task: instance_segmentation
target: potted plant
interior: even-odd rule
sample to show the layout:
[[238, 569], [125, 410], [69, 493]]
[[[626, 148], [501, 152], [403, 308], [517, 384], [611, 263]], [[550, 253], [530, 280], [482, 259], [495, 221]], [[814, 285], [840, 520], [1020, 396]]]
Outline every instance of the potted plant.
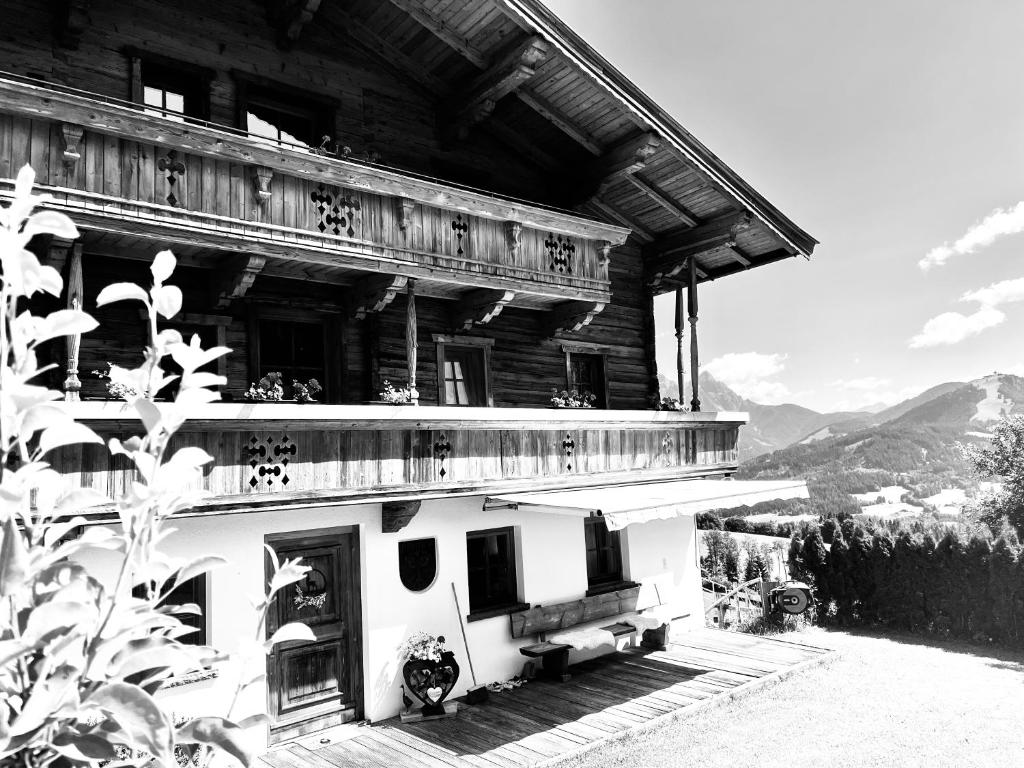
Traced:
[[315, 378], [311, 378], [305, 384], [293, 378], [292, 387], [293, 396], [295, 400], [300, 403], [312, 403], [317, 402], [316, 396], [323, 392], [323, 388]]
[[458, 679], [460, 670], [452, 652], [444, 648], [445, 638], [441, 636], [435, 637], [425, 632], [420, 631], [409, 637], [399, 649], [401, 656], [406, 659], [403, 668], [403, 676], [407, 689], [425, 705], [421, 709], [423, 716], [439, 715], [444, 714], [443, 700], [451, 693]]
[[388, 380], [384, 380], [384, 389], [379, 393], [379, 397], [382, 402], [393, 405], [413, 404], [418, 400], [419, 394], [415, 388], [407, 386], [405, 387], [397, 388]]
[[659, 400], [655, 397], [652, 397], [653, 403], [654, 410], [685, 412], [690, 409], [682, 404], [677, 398], [671, 397], [664, 397]]
[[246, 400], [261, 402], [279, 402], [283, 400], [284, 392], [282, 383], [283, 379], [281, 372], [270, 372], [264, 376], [255, 384], [251, 384], [244, 396]]
[[552, 387], [552, 395], [550, 399], [553, 408], [592, 408], [597, 399], [594, 394], [587, 392], [580, 393], [575, 390], [568, 391], [566, 390], [559, 391]]
[[110, 399], [129, 401], [139, 396], [139, 392], [129, 384], [112, 379], [111, 374], [113, 368], [113, 364], [109, 362], [107, 364], [108, 368], [106, 372], [98, 370], [91, 371], [91, 373], [101, 380], [106, 380], [106, 388]]

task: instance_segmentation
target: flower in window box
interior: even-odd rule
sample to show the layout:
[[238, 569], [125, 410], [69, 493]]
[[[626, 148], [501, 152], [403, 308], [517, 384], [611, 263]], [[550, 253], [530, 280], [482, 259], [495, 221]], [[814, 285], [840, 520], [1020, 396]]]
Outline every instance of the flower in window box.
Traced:
[[384, 380], [384, 388], [379, 394], [380, 399], [385, 403], [394, 404], [408, 404], [417, 400], [419, 396], [418, 392], [415, 388], [409, 387], [396, 388], [389, 380]]
[[139, 393], [137, 389], [119, 377], [115, 378], [111, 375], [118, 371], [124, 370], [116, 368], [113, 364], [108, 362], [108, 370], [104, 372], [96, 369], [90, 372], [102, 380], [106, 380], [106, 388], [109, 395], [114, 398], [130, 401], [138, 397]]
[[655, 410], [684, 412], [689, 411], [689, 408], [681, 403], [677, 398], [671, 397], [664, 397], [659, 400], [652, 396], [653, 406]]
[[553, 407], [558, 408], [592, 408], [596, 402], [597, 398], [594, 394], [587, 392], [580, 393], [576, 390], [569, 391], [565, 390], [559, 391], [553, 387], [550, 401]]
[[300, 403], [311, 403], [316, 402], [316, 396], [323, 392], [323, 388], [314, 377], [304, 383], [294, 379], [292, 383], [292, 388], [294, 399]]
[[281, 372], [270, 372], [261, 378], [257, 384], [251, 384], [244, 396], [246, 400], [256, 401], [279, 402], [283, 400], [284, 392], [282, 383], [283, 379]]

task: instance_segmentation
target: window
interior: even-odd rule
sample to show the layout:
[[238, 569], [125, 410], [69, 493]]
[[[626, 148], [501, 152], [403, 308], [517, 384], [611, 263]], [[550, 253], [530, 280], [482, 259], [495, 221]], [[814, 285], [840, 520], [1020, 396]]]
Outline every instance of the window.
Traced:
[[209, 107], [209, 85], [214, 76], [212, 70], [128, 47], [125, 52], [130, 56], [132, 75], [132, 100], [143, 105], [146, 114], [163, 116], [183, 123], [187, 117], [207, 119]]
[[494, 340], [472, 337], [434, 335], [434, 339], [437, 344], [438, 390], [438, 403], [444, 405], [473, 406], [483, 407], [493, 405], [489, 382], [490, 350]]
[[267, 139], [275, 143], [319, 147], [325, 136], [332, 136], [335, 132], [333, 123], [336, 103], [330, 99], [298, 91], [290, 87], [255, 79], [250, 76], [235, 73], [238, 84], [239, 110], [239, 127], [245, 130], [252, 136]]
[[[207, 574], [201, 574], [175, 587], [162, 602], [163, 605], [183, 605], [191, 603], [198, 605], [202, 615], [186, 614], [178, 614], [179, 620], [187, 626], [193, 627], [197, 630], [181, 636], [180, 641], [185, 644], [198, 645], [206, 645], [208, 641], [207, 618]], [[146, 585], [138, 585], [133, 590], [133, 597], [146, 598]], [[169, 587], [173, 582], [173, 577], [161, 589]]]
[[517, 606], [518, 602], [513, 529], [509, 528], [467, 532], [467, 559], [470, 613]]
[[568, 389], [576, 391], [581, 394], [592, 394], [594, 397], [593, 408], [608, 408], [605, 373], [605, 358], [603, 354], [592, 352], [567, 351], [567, 367]]
[[620, 531], [610, 531], [602, 518], [586, 518], [584, 524], [588, 585], [592, 588], [622, 582], [622, 565], [620, 535]]
[[254, 380], [272, 371], [281, 372], [286, 390], [290, 388], [293, 380], [298, 380], [304, 383], [311, 378], [317, 379], [321, 386], [325, 386], [326, 376], [324, 327], [322, 323], [268, 319], [261, 319], [258, 323], [259, 371], [254, 373]]

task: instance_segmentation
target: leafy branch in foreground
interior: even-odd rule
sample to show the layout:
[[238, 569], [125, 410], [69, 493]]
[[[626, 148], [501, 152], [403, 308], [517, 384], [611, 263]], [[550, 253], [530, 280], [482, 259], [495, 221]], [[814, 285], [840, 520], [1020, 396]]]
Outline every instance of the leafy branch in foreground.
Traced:
[[[169, 250], [157, 254], [150, 268], [154, 284], [148, 291], [132, 283], [111, 284], [96, 297], [98, 306], [125, 300], [141, 302], [148, 320], [149, 344], [137, 369], [110, 366], [110, 380], [122, 386], [142, 428], [140, 435], [108, 441], [107, 450], [132, 462], [136, 479], [122, 497], [110, 500], [91, 490], [73, 487], [46, 463], [46, 456], [66, 445], [104, 442], [61, 404], [62, 394], [34, 382], [49, 367], [38, 365], [37, 349], [50, 339], [90, 332], [98, 323], [85, 312], [69, 308], [38, 317], [25, 307], [36, 294], [62, 295], [62, 279], [54, 268], [42, 265], [26, 246], [38, 234], [75, 240], [79, 233], [69, 218], [55, 211], [32, 211], [47, 198], [32, 195], [33, 171], [27, 167], [19, 173], [12, 203], [0, 215], [0, 450], [0, 764], [34, 767], [92, 765], [131, 753], [170, 767], [182, 750], [206, 763], [217, 748], [248, 765], [252, 759], [242, 734], [261, 715], [234, 724], [231, 720], [240, 692], [255, 679], [241, 679], [227, 717], [197, 717], [177, 727], [154, 695], [168, 678], [220, 661], [214, 648], [183, 644], [179, 638], [191, 631], [178, 616], [200, 612], [197, 605], [168, 605], [167, 596], [180, 584], [227, 562], [211, 554], [188, 560], [168, 556], [159, 549], [171, 532], [167, 520], [201, 499], [201, 470], [213, 458], [197, 447], [183, 447], [169, 453], [170, 442], [191, 406], [216, 400], [223, 378], [199, 369], [230, 351], [222, 346], [203, 350], [196, 335], [187, 343], [176, 330], [158, 329], [158, 318], [170, 319], [181, 310], [181, 290], [168, 284], [177, 262]], [[257, 605], [256, 647], [263, 655], [281, 640], [312, 639], [311, 630], [300, 624], [285, 625], [269, 640], [261, 643], [267, 611], [277, 591], [302, 578], [307, 569], [292, 560], [280, 565], [274, 556], [274, 574], [266, 594]], [[86, 550], [103, 550], [116, 565], [113, 583], [102, 583], [79, 561]], [[160, 363], [169, 356], [182, 368], [176, 401], [159, 408], [150, 397], [178, 377], [167, 375]], [[113, 505], [119, 522], [110, 526], [88, 525], [83, 512], [101, 505]], [[138, 586], [145, 596], [132, 596]]]

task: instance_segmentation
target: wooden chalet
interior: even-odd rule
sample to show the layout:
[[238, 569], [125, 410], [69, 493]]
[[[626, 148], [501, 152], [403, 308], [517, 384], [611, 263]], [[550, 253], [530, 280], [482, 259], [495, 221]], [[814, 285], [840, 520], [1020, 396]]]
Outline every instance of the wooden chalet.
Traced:
[[[631, 589], [630, 609], [666, 616], [676, 632], [702, 622], [693, 512], [725, 501], [705, 483], [735, 471], [742, 414], [699, 411], [696, 334], [686, 367], [694, 376], [692, 412], [659, 411], [652, 297], [675, 291], [680, 321], [696, 326], [698, 285], [813, 251], [814, 242], [536, 0], [228, 0], [216, 4], [187, 0], [10, 0], [0, 41], [0, 199], [9, 197], [18, 168], [31, 164], [39, 186], [82, 230], [77, 242], [32, 242], [40, 257], [64, 270], [69, 294], [101, 321], [101, 329], [53, 355], [72, 410], [105, 435], [127, 434], [133, 425], [98, 374], [110, 363], [135, 365], [147, 333], [135, 308], [126, 304], [95, 310], [95, 295], [112, 280], [148, 281], [148, 264], [159, 249], [173, 249], [186, 306], [171, 326], [235, 350], [216, 370], [227, 378], [221, 403], [198, 408], [179, 438], [216, 456], [216, 465], [202, 480], [210, 501], [182, 518], [171, 544], [180, 553], [221, 552], [238, 567], [194, 582], [184, 597], [206, 607], [196, 638], [230, 650], [252, 615], [242, 594], [260, 592], [264, 542], [315, 567], [307, 589], [328, 595], [318, 613], [282, 601], [274, 622], [299, 618], [313, 625], [318, 643], [292, 645], [272, 655], [264, 692], [273, 724], [262, 745], [352, 719], [392, 717], [400, 708], [398, 645], [417, 629], [447, 636], [461, 661], [455, 586], [478, 679], [504, 679], [519, 671], [528, 637], [512, 637], [509, 613]], [[81, 482], [114, 494], [130, 479], [125, 467], [102, 452], [80, 447], [61, 454], [55, 463]], [[286, 381], [317, 379], [325, 389], [316, 404], [249, 402], [244, 393], [271, 370]], [[218, 706], [226, 696], [213, 669], [168, 690], [184, 710]], [[592, 393], [595, 408], [550, 409], [552, 389]], [[416, 401], [396, 408], [378, 403], [386, 381], [417, 390]], [[799, 492], [731, 485], [750, 499]], [[608, 488], [618, 507], [606, 516], [593, 489]], [[558, 505], [536, 497], [558, 491]]]

